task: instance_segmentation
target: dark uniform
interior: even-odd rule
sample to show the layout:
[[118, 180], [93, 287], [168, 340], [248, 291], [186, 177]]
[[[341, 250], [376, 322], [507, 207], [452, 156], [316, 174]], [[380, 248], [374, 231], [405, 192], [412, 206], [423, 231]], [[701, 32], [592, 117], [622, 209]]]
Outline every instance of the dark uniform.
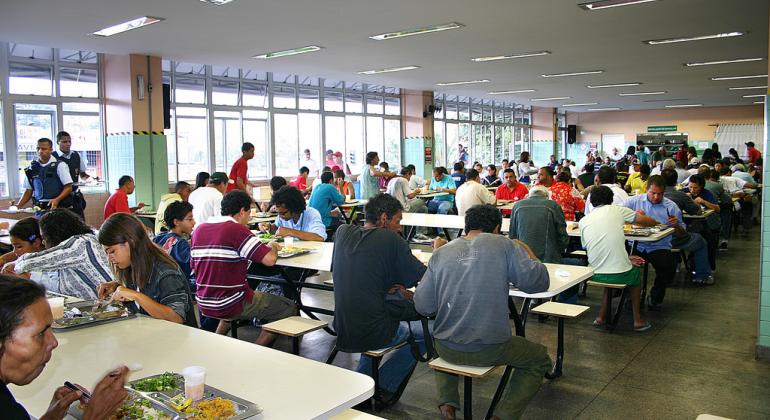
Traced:
[[76, 184], [79, 182], [82, 164], [80, 153], [71, 150], [69, 158], [66, 157], [58, 151], [54, 151], [52, 154], [57, 160], [64, 163], [68, 166], [69, 172], [73, 182], [72, 187], [72, 204], [70, 209], [84, 219], [84, 210], [86, 207], [86, 202], [82, 193]]
[[[65, 186], [57, 173], [58, 167], [62, 162], [56, 161], [46, 165], [41, 165], [36, 159], [24, 171], [32, 191], [32, 200], [35, 206], [39, 207], [44, 211], [48, 210], [50, 206], [50, 201], [60, 195]], [[62, 200], [59, 204], [59, 208], [72, 208], [73, 200], [71, 195]], [[41, 215], [42, 211], [36, 214]]]

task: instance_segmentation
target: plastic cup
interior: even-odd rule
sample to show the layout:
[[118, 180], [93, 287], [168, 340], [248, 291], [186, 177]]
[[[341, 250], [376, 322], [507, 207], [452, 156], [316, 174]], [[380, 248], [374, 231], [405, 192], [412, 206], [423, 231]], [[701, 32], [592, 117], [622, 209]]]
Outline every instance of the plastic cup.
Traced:
[[294, 243], [294, 238], [292, 237], [288, 237], [284, 238], [284, 246], [287, 247], [291, 247]]
[[52, 312], [53, 319], [61, 319], [64, 315], [64, 309], [65, 297], [53, 297], [47, 299]]
[[201, 366], [192, 366], [183, 369], [181, 373], [184, 378], [185, 388], [185, 397], [193, 400], [194, 401], [198, 401], [202, 399], [204, 395], [205, 381], [205, 368]]

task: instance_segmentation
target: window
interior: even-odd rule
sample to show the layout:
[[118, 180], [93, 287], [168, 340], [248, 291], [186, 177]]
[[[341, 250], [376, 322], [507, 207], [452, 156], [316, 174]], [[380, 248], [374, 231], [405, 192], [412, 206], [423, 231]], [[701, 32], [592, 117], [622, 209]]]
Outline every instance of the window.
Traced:
[[296, 103], [295, 90], [294, 88], [278, 86], [273, 88], [273, 105], [275, 108], [294, 109], [297, 107]]
[[402, 161], [401, 156], [401, 131], [400, 120], [396, 119], [384, 119], [384, 137], [385, 145], [384, 158], [393, 165], [401, 165]]
[[217, 171], [229, 173], [232, 166], [241, 155], [241, 146], [243, 142], [241, 134], [241, 116], [239, 112], [223, 111], [214, 111], [214, 132], [215, 154], [215, 166]]
[[267, 85], [255, 83], [243, 82], [242, 85], [243, 106], [267, 108]]
[[319, 91], [314, 89], [299, 89], [299, 109], [308, 110], [320, 110], [319, 95]]
[[324, 101], [324, 111], [343, 112], [344, 110], [343, 93], [334, 91], [326, 91]]
[[440, 120], [434, 120], [434, 139], [433, 160], [434, 158], [433, 166], [446, 166], [446, 153], [444, 132], [445, 122]]
[[206, 110], [203, 108], [182, 108], [176, 107], [176, 132], [178, 176], [178, 180], [194, 180], [198, 172], [203, 171], [209, 171], [208, 125], [206, 115]]
[[401, 115], [400, 102], [400, 98], [396, 97], [385, 97], [385, 105], [384, 109], [386, 115]]
[[[305, 149], [311, 150], [311, 156], [319, 166], [319, 171], [324, 165], [324, 156], [321, 149], [320, 115], [316, 113], [300, 113], [298, 116], [298, 128], [299, 138], [298, 155], [302, 153]], [[304, 155], [300, 160], [304, 160]]]
[[383, 97], [379, 96], [367, 95], [366, 100], [366, 112], [370, 114], [383, 114], [384, 110], [383, 103]]
[[346, 128], [345, 123], [345, 117], [341, 116], [325, 116], [325, 144], [327, 149], [343, 152], [343, 156], [347, 156], [345, 150], [345, 132]]
[[289, 176], [296, 175], [299, 167], [299, 154], [298, 139], [297, 114], [288, 114], [274, 113], [275, 145], [276, 172], [278, 175]]
[[17, 63], [12, 62], [9, 66], [9, 91], [11, 94], [32, 95], [52, 96], [52, 66], [48, 65]]
[[362, 113], [363, 111], [362, 103], [363, 99], [363, 95], [359, 94], [349, 93], [345, 93], [345, 111], [349, 113]]
[[205, 78], [196, 77], [184, 75], [177, 75], [175, 82], [176, 86], [175, 93], [175, 103], [194, 104], [204, 104], [206, 95], [205, 92]]
[[[104, 180], [106, 173], [103, 166], [102, 151], [102, 138], [101, 121], [98, 104], [72, 103], [64, 103], [62, 107], [63, 111], [62, 122], [62, 129], [70, 134], [72, 139], [72, 150], [79, 152], [81, 159], [85, 160], [87, 174], [95, 180]], [[93, 182], [88, 185], [82, 186], [81, 191], [86, 192], [104, 191], [104, 184], [94, 184]]]
[[364, 165], [366, 152], [364, 142], [364, 130], [363, 117], [351, 115], [347, 115], [345, 118], [346, 126], [346, 157], [347, 162], [350, 166], [353, 173], [360, 173], [360, 169]]
[[212, 82], [212, 103], [215, 105], [229, 105], [234, 106], [238, 105], [238, 82], [236, 81], [213, 79]]
[[378, 153], [381, 161], [386, 161], [384, 154], [384, 136], [383, 117], [366, 117], [366, 152], [374, 151]]
[[15, 104], [14, 108], [15, 118], [15, 126], [18, 155], [18, 182], [19, 190], [23, 192], [23, 181], [25, 177], [23, 169], [29, 166], [36, 157], [37, 144], [37, 140], [44, 137], [54, 140], [56, 125], [56, 105], [28, 104]]
[[59, 84], [59, 92], [60, 96], [92, 98], [98, 98], [97, 69], [69, 68], [59, 68], [60, 79]]
[[255, 145], [255, 154], [254, 158], [248, 161], [248, 173], [250, 179], [262, 179], [267, 178], [269, 173], [268, 168], [270, 160], [268, 155], [269, 151], [267, 143], [267, 112], [262, 112], [263, 115], [250, 115], [250, 111], [243, 111], [243, 126], [244, 140]]

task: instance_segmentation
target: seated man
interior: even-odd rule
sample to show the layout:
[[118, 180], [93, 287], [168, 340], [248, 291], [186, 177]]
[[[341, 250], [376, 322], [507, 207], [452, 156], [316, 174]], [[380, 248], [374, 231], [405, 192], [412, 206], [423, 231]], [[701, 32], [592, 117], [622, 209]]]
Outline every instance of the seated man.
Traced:
[[323, 224], [327, 229], [334, 230], [342, 223], [338, 214], [333, 215], [332, 212], [345, 202], [345, 197], [337, 191], [332, 182], [334, 176], [332, 172], [323, 172], [320, 177], [321, 183], [313, 189], [308, 205], [311, 208], [315, 209], [320, 213]]
[[[607, 166], [603, 166], [599, 169], [595, 179], [595, 185], [603, 185], [609, 187], [613, 192], [613, 205], [624, 206], [629, 197], [627, 193], [617, 184], [616, 173], [615, 169]], [[590, 193], [586, 199], [585, 214], [589, 214], [593, 209], [590, 201]]]
[[[648, 330], [652, 325], [642, 319], [640, 313], [640, 270], [636, 265], [644, 263], [635, 256], [630, 260], [625, 248], [624, 223], [631, 223], [644, 226], [655, 226], [658, 222], [642, 214], [638, 214], [628, 208], [613, 205], [612, 190], [605, 186], [597, 186], [592, 190], [591, 198], [595, 210], [579, 222], [582, 245], [586, 250], [589, 264], [594, 270], [593, 279], [599, 282], [617, 284], [625, 284], [630, 287], [635, 331], [639, 332]], [[605, 325], [608, 309], [604, 299], [594, 325]], [[605, 299], [608, 292], [613, 294], [613, 290], [604, 288]]]
[[630, 174], [625, 186], [625, 190], [628, 192], [633, 192], [635, 195], [646, 192], [646, 182], [649, 177], [651, 173], [651, 169], [649, 165], [645, 164], [640, 165], [634, 165], [635, 168], [639, 167], [638, 168], [637, 172]]
[[[269, 322], [275, 321], [297, 314], [297, 307], [291, 300], [270, 294], [252, 291], [246, 279], [249, 262], [271, 266], [275, 264], [280, 247], [276, 242], [264, 246], [247, 226], [250, 216], [252, 201], [248, 194], [240, 190], [234, 190], [223, 197], [221, 205], [222, 217], [214, 217], [197, 227], [193, 233], [191, 243], [191, 267], [195, 273], [197, 290], [196, 297], [201, 313], [207, 317], [220, 319], [216, 332], [220, 334], [226, 334], [230, 327], [230, 320], [240, 319], [251, 320], [256, 318]], [[270, 345], [277, 339], [275, 334], [262, 330], [255, 343], [261, 345]]]
[[489, 164], [487, 167], [487, 175], [482, 178], [482, 185], [489, 187], [496, 187], [502, 184], [502, 182], [498, 176], [496, 166], [493, 164]]
[[721, 225], [719, 235], [719, 247], [720, 251], [728, 251], [728, 242], [730, 238], [732, 230], [732, 224], [734, 204], [731, 196], [724, 188], [719, 180], [720, 176], [718, 170], [707, 168], [699, 168], [699, 173], [703, 175], [706, 179], [705, 188], [711, 192], [714, 197], [718, 200], [720, 208], [720, 213]]
[[171, 229], [166, 225], [164, 217], [166, 208], [173, 202], [187, 202], [192, 190], [190, 184], [184, 181], [176, 182], [174, 193], [165, 194], [160, 197], [160, 202], [157, 207], [156, 215], [156, 219], [154, 231], [155, 235], [159, 235], [162, 231]]
[[[675, 229], [674, 235], [681, 236], [686, 234], [679, 207], [672, 201], [664, 197], [665, 187], [665, 180], [659, 175], [653, 175], [648, 179], [646, 194], [642, 194], [631, 197], [626, 203], [626, 207], [653, 218], [659, 223]], [[647, 301], [648, 308], [652, 310], [659, 309], [664, 299], [667, 286], [674, 278], [676, 265], [671, 251], [672, 234], [654, 242], [639, 242], [635, 253], [643, 258], [651, 264], [655, 270], [656, 276]]]
[[[134, 207], [129, 207], [128, 196], [134, 193], [135, 189], [135, 181], [131, 176], [125, 175], [118, 180], [119, 187], [108, 199], [105, 203], [103, 214], [105, 220], [114, 213], [135, 213], [143, 208], [146, 205], [143, 203], [139, 203]], [[25, 190], [25, 193], [19, 201], [17, 205], [19, 208], [25, 204], [25, 198], [29, 199], [27, 192]], [[32, 191], [28, 189], [27, 191]]]
[[467, 210], [476, 205], [483, 204], [494, 204], [496, 200], [495, 196], [486, 189], [480, 182], [479, 172], [474, 169], [467, 170], [466, 181], [456, 190], [456, 204], [459, 216], [464, 216]]
[[[504, 183], [497, 188], [495, 192], [495, 196], [497, 200], [510, 200], [514, 202], [525, 199], [529, 192], [528, 188], [523, 184], [519, 182], [513, 170], [509, 168], [503, 171]], [[504, 209], [501, 213], [509, 215], [512, 210]]]
[[[686, 231], [684, 235], [680, 235], [675, 237], [672, 242], [672, 247], [688, 251], [692, 254], [694, 265], [694, 271], [692, 281], [696, 283], [713, 284], [712, 270], [708, 258], [708, 245], [702, 235], [698, 233]], [[664, 197], [674, 202], [682, 212], [692, 215], [701, 215], [703, 211], [700, 205], [696, 204], [687, 194], [674, 188], [676, 187], [678, 176], [676, 172], [668, 169], [662, 171], [662, 176], [666, 185]]]
[[299, 169], [299, 175], [291, 181], [290, 181], [288, 185], [292, 186], [304, 194], [310, 192], [310, 188], [308, 186], [308, 178], [310, 171], [305, 165]]
[[[509, 318], [508, 298], [509, 284], [530, 294], [547, 290], [550, 282], [547, 270], [537, 259], [528, 247], [520, 242], [509, 240], [499, 234], [502, 219], [499, 211], [492, 205], [477, 205], [468, 210], [465, 217], [465, 236], [455, 240], [435, 251], [426, 272], [416, 290], [414, 298], [417, 311], [426, 316], [435, 316], [434, 333], [436, 350], [441, 357], [451, 363], [476, 366], [507, 365], [515, 368], [495, 414], [501, 418], [520, 418], [528, 403], [540, 387], [544, 375], [552, 366], [546, 347], [512, 334]], [[436, 371], [436, 381], [442, 418], [454, 418], [454, 410], [459, 407], [458, 376]]]
[[463, 161], [460, 161], [453, 164], [453, 171], [451, 177], [455, 184], [455, 188], [458, 188], [463, 185], [466, 181], [466, 172]]
[[259, 231], [272, 233], [285, 238], [292, 237], [298, 240], [322, 242], [326, 240], [327, 234], [321, 215], [316, 209], [307, 206], [301, 192], [293, 186], [283, 186], [274, 194], [271, 201], [279, 214], [274, 223], [263, 222], [259, 224]]
[[703, 230], [701, 234], [707, 242], [709, 263], [712, 270], [716, 270], [716, 256], [719, 240], [719, 234], [721, 227], [721, 209], [719, 201], [710, 190], [706, 189], [706, 180], [701, 174], [695, 174], [690, 177], [688, 187], [681, 190], [689, 195], [696, 204], [701, 206], [705, 209], [709, 209], [714, 212], [706, 218], [705, 223], [701, 222]]
[[[333, 257], [335, 314], [333, 324], [337, 335], [337, 348], [345, 352], [362, 352], [394, 346], [406, 340], [410, 333], [409, 322], [403, 322], [386, 308], [386, 296], [396, 290], [408, 296], [410, 292], [402, 289], [413, 287], [422, 277], [426, 268], [412, 253], [406, 241], [400, 236], [402, 212], [401, 204], [389, 194], [378, 194], [369, 200], [365, 208], [366, 223], [362, 226], [343, 224], [336, 233]], [[417, 363], [409, 346], [402, 346], [379, 369], [379, 382], [385, 405], [397, 401]], [[421, 352], [425, 351], [422, 329], [420, 323], [412, 323], [411, 329], [420, 347]], [[371, 375], [372, 364], [370, 358], [362, 355], [357, 368], [358, 372]], [[434, 248], [443, 245], [444, 241], [438, 238], [434, 242]]]
[[569, 237], [567, 233], [564, 215], [559, 204], [548, 199], [548, 190], [542, 186], [535, 186], [530, 190], [529, 197], [514, 204], [512, 211], [510, 227], [508, 234], [509, 238], [520, 240], [528, 245], [539, 259], [548, 263], [561, 263], [561, 255], [569, 243]]
[[211, 175], [207, 186], [196, 188], [190, 195], [188, 199], [189, 203], [193, 206], [193, 215], [194, 219], [199, 225], [206, 222], [212, 217], [217, 217], [221, 215], [221, 201], [231, 181], [224, 172], [216, 172]]
[[410, 188], [411, 179], [413, 175], [411, 171], [407, 166], [400, 170], [400, 175], [393, 178], [388, 182], [386, 193], [397, 199], [402, 206], [404, 212], [419, 213], [427, 213], [428, 209], [423, 200], [415, 197], [420, 190]]
[[334, 185], [337, 191], [342, 195], [351, 199], [355, 199], [356, 198], [354, 186], [351, 182], [346, 180], [345, 172], [341, 169], [333, 170], [334, 178]]
[[437, 167], [432, 170], [433, 177], [430, 183], [430, 191], [449, 193], [445, 196], [434, 197], [427, 205], [430, 213], [447, 214], [452, 209], [454, 201], [454, 195], [456, 192], [456, 185], [454, 180], [446, 174], [446, 169], [442, 167]]

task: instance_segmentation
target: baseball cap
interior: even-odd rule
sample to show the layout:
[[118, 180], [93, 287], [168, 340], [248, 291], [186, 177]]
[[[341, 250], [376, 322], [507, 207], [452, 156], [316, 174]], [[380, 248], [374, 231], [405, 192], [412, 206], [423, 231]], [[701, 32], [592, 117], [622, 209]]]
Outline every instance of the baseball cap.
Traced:
[[234, 184], [234, 181], [230, 179], [229, 178], [224, 172], [213, 172], [210, 177], [210, 181], [218, 183], [223, 183]]
[[337, 151], [332, 154], [337, 157], [341, 157], [344, 155], [339, 151]]

